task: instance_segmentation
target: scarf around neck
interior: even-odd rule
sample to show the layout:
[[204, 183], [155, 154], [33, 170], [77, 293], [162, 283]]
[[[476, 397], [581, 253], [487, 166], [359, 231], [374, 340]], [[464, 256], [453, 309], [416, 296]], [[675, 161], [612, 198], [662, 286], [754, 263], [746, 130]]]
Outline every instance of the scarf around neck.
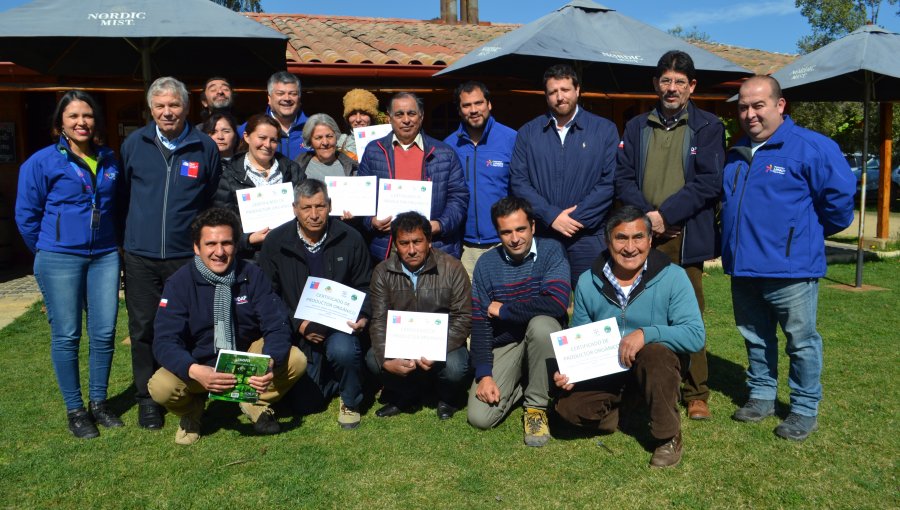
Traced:
[[209, 283], [215, 286], [214, 305], [214, 335], [216, 352], [223, 349], [234, 350], [235, 346], [231, 309], [232, 295], [232, 287], [235, 281], [235, 269], [233, 264], [228, 273], [221, 275], [216, 274], [205, 265], [200, 257], [195, 254], [194, 259], [194, 265], [204, 279]]

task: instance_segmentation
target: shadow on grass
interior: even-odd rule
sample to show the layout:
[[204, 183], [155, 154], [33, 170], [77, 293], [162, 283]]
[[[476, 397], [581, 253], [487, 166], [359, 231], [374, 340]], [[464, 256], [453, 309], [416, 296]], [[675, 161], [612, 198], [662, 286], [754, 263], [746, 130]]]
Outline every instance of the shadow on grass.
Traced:
[[738, 406], [742, 406], [745, 402], [748, 394], [745, 382], [746, 380], [746, 368], [727, 359], [715, 355], [707, 351], [707, 359], [709, 372], [708, 383], [710, 390], [717, 391], [730, 398], [733, 403]]

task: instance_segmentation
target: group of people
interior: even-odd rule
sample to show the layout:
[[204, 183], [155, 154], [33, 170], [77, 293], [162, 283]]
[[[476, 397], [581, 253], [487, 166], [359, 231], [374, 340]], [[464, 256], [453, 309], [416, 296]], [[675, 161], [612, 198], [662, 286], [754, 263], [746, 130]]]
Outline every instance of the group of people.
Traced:
[[[552, 65], [543, 76], [548, 111], [514, 131], [493, 118], [490, 92], [482, 82], [464, 82], [454, 93], [462, 123], [444, 142], [423, 133], [424, 101], [411, 92], [397, 92], [386, 105], [391, 134], [369, 143], [360, 155], [330, 116], [300, 112], [300, 83], [292, 74], [280, 72], [269, 78], [267, 110], [238, 127], [228, 112], [233, 95], [226, 79], [210, 78], [201, 96], [206, 113], [202, 130], [187, 123], [189, 96], [183, 84], [170, 76], [153, 82], [146, 97], [153, 121], [125, 139], [119, 158], [93, 141], [99, 130], [97, 103], [81, 90], [64, 94], [53, 120], [58, 142], [32, 156], [21, 169], [15, 220], [35, 259], [35, 275], [43, 293], [52, 330], [51, 355], [73, 435], [95, 438], [99, 426], [123, 425], [106, 403], [115, 327], [121, 244], [139, 427], [162, 429], [165, 409], [180, 418], [175, 442], [189, 445], [199, 440], [206, 393], [233, 388], [235, 376], [213, 370], [217, 351], [235, 349], [271, 355], [271, 371], [247, 381], [261, 394], [257, 403], [239, 405], [259, 434], [279, 432], [272, 403], [297, 412], [317, 412], [339, 397], [338, 425], [348, 430], [359, 426], [368, 372], [382, 389], [375, 417], [386, 418], [433, 404], [439, 420], [449, 419], [466, 403], [467, 420], [476, 428], [491, 429], [522, 404], [524, 443], [538, 448], [551, 439], [548, 411], [572, 424], [608, 434], [623, 426], [637, 403], [648, 405], [651, 435], [657, 440], [650, 466], [675, 466], [683, 457], [679, 401], [691, 419], [710, 419], [702, 279], [704, 261], [720, 256], [731, 280], [735, 319], [747, 347], [749, 400], [733, 413], [734, 420], [756, 422], [773, 415], [777, 384], [777, 325], [785, 332], [790, 363], [791, 410], [774, 432], [781, 437], [801, 441], [817, 428], [823, 342], [816, 330], [817, 279], [825, 275], [824, 237], [850, 225], [855, 181], [835, 142], [792, 123], [777, 81], [765, 75], [748, 78], [739, 90], [738, 118], [746, 136], [725, 152], [723, 125], [715, 115], [697, 108], [690, 98], [697, 84], [693, 62], [685, 52], [671, 51], [662, 56], [650, 80], [659, 99], [653, 109], [628, 121], [621, 139], [614, 123], [581, 108], [579, 77], [568, 64]], [[336, 174], [431, 182], [431, 215], [408, 212], [385, 218], [332, 215], [325, 178]], [[615, 317], [622, 335], [617, 358], [626, 371], [572, 384], [555, 362], [551, 333]], [[388, 315], [391, 310], [448, 314], [447, 350], [445, 360], [386, 358]], [[333, 280], [367, 294], [359, 316], [345, 332], [292, 316], [310, 276]], [[244, 188], [291, 182], [295, 221], [255, 232], [242, 232], [234, 192]], [[377, 98], [358, 88], [344, 96], [344, 118], [353, 128], [379, 121]], [[89, 405], [85, 410], [78, 375], [78, 346], [84, 309], [91, 343]]]

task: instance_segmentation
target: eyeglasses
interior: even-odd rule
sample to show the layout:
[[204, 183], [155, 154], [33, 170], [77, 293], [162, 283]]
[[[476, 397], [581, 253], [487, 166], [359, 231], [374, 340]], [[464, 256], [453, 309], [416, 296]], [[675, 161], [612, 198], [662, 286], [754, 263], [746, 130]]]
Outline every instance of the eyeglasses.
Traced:
[[687, 87], [689, 83], [686, 79], [679, 79], [673, 80], [669, 78], [660, 78], [658, 82], [661, 87], [666, 88], [673, 84], [678, 88], [682, 89]]

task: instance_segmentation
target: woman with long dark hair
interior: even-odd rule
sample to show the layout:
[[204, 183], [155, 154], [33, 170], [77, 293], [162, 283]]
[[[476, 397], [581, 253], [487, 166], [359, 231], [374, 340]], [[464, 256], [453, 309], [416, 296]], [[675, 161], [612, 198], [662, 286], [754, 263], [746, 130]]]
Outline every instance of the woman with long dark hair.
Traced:
[[[18, 228], [27, 246], [35, 253], [34, 274], [43, 296], [51, 329], [51, 358], [67, 411], [69, 429], [77, 438], [91, 438], [99, 435], [96, 424], [118, 428], [124, 424], [108, 407], [106, 402], [109, 376], [113, 357], [117, 318], [120, 263], [117, 248], [116, 221], [116, 181], [119, 170], [118, 162], [112, 150], [97, 143], [102, 116], [94, 99], [84, 91], [72, 90], [62, 96], [53, 115], [52, 124], [56, 142], [32, 155], [21, 167], [15, 213]], [[79, 373], [79, 353], [83, 312], [86, 312], [89, 341], [89, 407], [84, 408]]]

